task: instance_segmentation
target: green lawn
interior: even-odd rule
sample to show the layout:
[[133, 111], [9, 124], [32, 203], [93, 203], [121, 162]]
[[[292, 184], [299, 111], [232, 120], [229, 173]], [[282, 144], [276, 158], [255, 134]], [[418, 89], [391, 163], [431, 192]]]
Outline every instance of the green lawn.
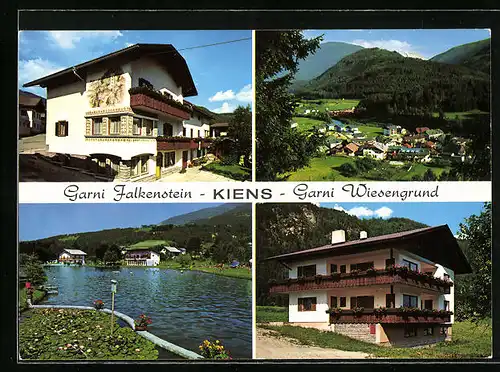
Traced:
[[444, 171], [448, 171], [451, 167], [439, 167], [428, 165], [421, 163], [412, 163], [409, 169], [410, 164], [406, 162], [405, 166], [396, 166], [390, 165], [388, 161], [379, 161], [380, 165], [376, 168], [365, 173], [350, 177], [345, 177], [339, 172], [338, 167], [345, 163], [355, 163], [355, 157], [337, 155], [311, 159], [310, 166], [301, 169], [295, 172], [288, 174], [289, 178], [283, 177], [288, 181], [365, 181], [376, 180], [399, 181], [410, 181], [414, 175], [418, 175], [422, 176], [429, 168], [438, 176]]
[[150, 248], [153, 247], [160, 245], [166, 245], [170, 244], [170, 242], [163, 240], [144, 240], [146, 241], [139, 242], [128, 247], [130, 249]]
[[314, 119], [302, 117], [294, 117], [291, 119], [299, 125], [297, 127], [299, 131], [307, 131], [312, 129], [315, 127], [321, 128], [325, 128], [325, 123], [322, 121]]
[[369, 138], [374, 138], [380, 135], [383, 135], [383, 129], [382, 127], [366, 125], [359, 125], [358, 127], [359, 131], [366, 135], [368, 139]]
[[[19, 310], [22, 311], [26, 310], [28, 307], [27, 308], [26, 295], [26, 288], [22, 287], [24, 288], [20, 288], [19, 293]], [[45, 296], [45, 292], [39, 290], [35, 290], [33, 294], [33, 304], [35, 304], [42, 300]]]
[[63, 241], [67, 242], [76, 241], [74, 240], [78, 239], [78, 235], [68, 235], [70, 236], [66, 236], [59, 238], [59, 241]]
[[[360, 100], [354, 99], [345, 99], [340, 98], [336, 99], [328, 99], [306, 100], [301, 100], [301, 106], [296, 108], [296, 112], [300, 113], [304, 113], [305, 109], [315, 109], [324, 112], [326, 109], [331, 110], [338, 110], [349, 109], [357, 106]], [[319, 104], [315, 103], [317, 102], [322, 102]]]
[[[444, 115], [445, 119], [450, 120], [455, 120], [458, 115], [458, 119], [462, 120], [467, 119], [472, 119], [474, 116], [479, 115], [488, 115], [489, 113], [484, 111], [478, 110], [470, 110], [472, 111], [460, 112], [444, 112]], [[434, 111], [433, 116], [434, 117], [439, 117], [439, 113]]]
[[248, 168], [238, 165], [239, 164], [224, 165], [219, 162], [213, 162], [202, 166], [202, 170], [208, 171], [228, 177], [236, 180], [243, 181], [247, 181], [251, 180], [251, 170]]
[[435, 359], [446, 358], [485, 358], [491, 356], [492, 336], [491, 320], [488, 319], [477, 325], [468, 321], [460, 322], [455, 322], [453, 326], [452, 341], [448, 342], [440, 342], [432, 347], [416, 348], [385, 347], [363, 342], [332, 332], [324, 332], [316, 329], [299, 327], [287, 325], [279, 326], [262, 325], [260, 327], [277, 331], [283, 336], [294, 338], [301, 344], [348, 351], [356, 351], [368, 353], [375, 358], [430, 358]]
[[279, 322], [288, 322], [288, 307], [268, 306], [256, 306], [256, 323]]

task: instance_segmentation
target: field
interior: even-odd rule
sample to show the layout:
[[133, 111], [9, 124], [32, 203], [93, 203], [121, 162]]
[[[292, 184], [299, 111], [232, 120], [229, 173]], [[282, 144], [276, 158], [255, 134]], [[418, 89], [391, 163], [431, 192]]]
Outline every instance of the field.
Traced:
[[[285, 325], [281, 326], [259, 325], [259, 327], [275, 330], [283, 336], [295, 339], [301, 344], [348, 351], [357, 351], [369, 353], [374, 358], [469, 358], [485, 358], [491, 355], [492, 337], [491, 319], [486, 319], [477, 324], [468, 321], [454, 322], [452, 341], [439, 343], [432, 347], [414, 348], [385, 347], [363, 342], [332, 332], [324, 332], [314, 329]], [[288, 308], [264, 306], [258, 306], [256, 314], [257, 323], [274, 322], [287, 322]]]
[[380, 161], [380, 166], [363, 174], [351, 177], [347, 177], [341, 174], [338, 168], [345, 163], [354, 163], [356, 158], [345, 156], [328, 156], [320, 158], [315, 158], [311, 159], [310, 166], [284, 176], [283, 178], [289, 181], [364, 181], [369, 180], [410, 181], [414, 175], [422, 176], [430, 168], [437, 177], [444, 171], [449, 171], [448, 167], [441, 168], [428, 165], [421, 163], [413, 163], [409, 169], [410, 163], [406, 163], [405, 166], [398, 167], [390, 165], [387, 161]]
[[300, 132], [311, 130], [315, 127], [325, 127], [325, 123], [319, 120], [309, 118], [301, 117], [293, 117], [293, 119], [291, 119], [299, 125], [297, 127]]
[[383, 128], [376, 126], [363, 125], [359, 125], [358, 127], [359, 131], [366, 135], [367, 138], [375, 138], [380, 135], [383, 135]]
[[[328, 99], [306, 100], [302, 100], [296, 110], [297, 113], [304, 113], [305, 110], [310, 109], [310, 110], [315, 109], [319, 111], [332, 110], [340, 110], [349, 109], [353, 107], [357, 106], [360, 100], [352, 99], [344, 99], [341, 98], [337, 99]], [[316, 102], [320, 102], [319, 104]]]
[[[484, 111], [476, 110], [471, 110], [473, 111], [459, 112], [444, 112], [444, 118], [447, 120], [454, 120], [458, 119], [463, 120], [472, 119], [474, 116], [479, 115], [488, 115], [489, 113]], [[434, 117], [439, 117], [439, 113], [434, 111], [433, 116]]]
[[130, 246], [129, 248], [133, 249], [144, 248], [149, 248], [154, 247], [160, 245], [169, 245], [170, 243], [164, 240], [145, 240], [147, 241], [143, 241]]

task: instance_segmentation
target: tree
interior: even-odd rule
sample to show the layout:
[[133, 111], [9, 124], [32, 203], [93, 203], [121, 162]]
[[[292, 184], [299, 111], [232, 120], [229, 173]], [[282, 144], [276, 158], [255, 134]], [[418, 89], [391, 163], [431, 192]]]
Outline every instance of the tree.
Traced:
[[44, 271], [42, 263], [35, 254], [20, 254], [19, 260], [20, 268], [27, 281], [36, 286], [45, 283], [47, 279], [46, 275]]
[[196, 252], [200, 251], [201, 241], [202, 240], [198, 237], [190, 237], [186, 245], [186, 250], [190, 252]]
[[239, 160], [242, 155], [243, 157], [243, 162], [244, 166], [249, 167], [251, 166], [250, 161], [252, 150], [252, 113], [249, 105], [245, 107], [238, 106], [234, 111], [229, 123], [228, 132], [228, 136], [234, 140], [234, 144], [232, 151], [236, 154], [236, 158]]
[[115, 263], [121, 259], [115, 249], [108, 249], [105, 253], [103, 257], [103, 261], [107, 264], [108, 263]]
[[185, 267], [190, 265], [192, 261], [190, 254], [182, 254], [177, 257], [177, 260], [182, 267]]
[[354, 176], [358, 174], [358, 170], [354, 164], [350, 163], [343, 163], [339, 168], [340, 173], [344, 176], [349, 177], [350, 177]]
[[423, 175], [423, 181], [436, 181], [437, 179], [436, 175], [433, 172], [429, 167]]
[[464, 223], [460, 223], [459, 239], [465, 242], [463, 250], [472, 268], [473, 273], [459, 276], [456, 281], [456, 287], [455, 291], [456, 299], [456, 313], [458, 319], [470, 319], [474, 321], [491, 316], [491, 281], [492, 269], [491, 265], [492, 261], [491, 254], [492, 247], [491, 226], [491, 203], [485, 203], [483, 209], [479, 215], [473, 215], [465, 219]]
[[299, 169], [309, 164], [310, 158], [316, 154], [318, 147], [326, 141], [317, 128], [305, 133], [294, 130], [290, 125], [296, 104], [294, 97], [288, 92], [298, 67], [299, 60], [305, 58], [319, 47], [320, 37], [306, 40], [301, 31], [258, 31], [256, 35], [256, 135], [257, 157], [256, 161], [257, 179], [263, 181], [275, 180], [281, 174]]

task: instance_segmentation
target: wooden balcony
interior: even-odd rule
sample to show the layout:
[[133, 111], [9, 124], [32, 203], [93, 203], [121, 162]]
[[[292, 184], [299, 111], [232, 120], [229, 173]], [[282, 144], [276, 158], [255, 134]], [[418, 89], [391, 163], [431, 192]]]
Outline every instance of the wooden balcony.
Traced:
[[399, 323], [406, 324], [416, 323], [433, 324], [440, 324], [450, 322], [451, 315], [445, 314], [424, 314], [424, 310], [421, 310], [412, 314], [403, 314], [399, 308], [388, 308], [385, 312], [377, 314], [374, 309], [365, 309], [359, 313], [352, 310], [344, 310], [340, 313], [330, 314], [330, 324], [343, 323], [363, 323], [376, 324], [374, 323], [389, 324]]
[[157, 137], [157, 150], [160, 151], [183, 150], [189, 150], [201, 148], [208, 148], [212, 142], [212, 140], [207, 138], [200, 138], [178, 137], [167, 137], [163, 136], [161, 137]]
[[190, 107], [189, 105], [185, 105], [174, 100], [164, 96], [160, 93], [146, 89], [140, 88], [133, 88], [129, 90], [130, 96], [130, 107], [134, 109], [135, 108], [147, 111], [156, 111], [160, 113], [166, 114], [185, 120], [189, 120], [191, 116]]
[[278, 281], [272, 281], [269, 283], [270, 287], [270, 293], [284, 293], [315, 290], [325, 290], [337, 288], [345, 288], [365, 286], [382, 285], [401, 284], [441, 293], [446, 294], [450, 294], [450, 288], [454, 283], [448, 282], [434, 278], [418, 278], [411, 275], [407, 275], [384, 269], [382, 270], [376, 270], [369, 272], [361, 272], [356, 274], [348, 273], [335, 273], [331, 275], [317, 275], [313, 277], [308, 277]]

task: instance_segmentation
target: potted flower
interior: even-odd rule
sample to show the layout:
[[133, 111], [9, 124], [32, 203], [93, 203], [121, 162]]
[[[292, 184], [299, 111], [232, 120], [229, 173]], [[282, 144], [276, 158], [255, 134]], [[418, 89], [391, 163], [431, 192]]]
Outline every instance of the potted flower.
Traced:
[[152, 321], [150, 317], [145, 315], [146, 314], [141, 314], [138, 319], [137, 318], [134, 322], [134, 329], [137, 331], [142, 331], [147, 330], [148, 325], [152, 324]]
[[376, 269], [372, 266], [370, 267], [366, 270], [366, 274], [370, 276], [374, 276], [376, 273]]
[[356, 269], [354, 269], [350, 271], [350, 275], [353, 276], [357, 276], [360, 272], [360, 270]]
[[378, 317], [384, 316], [387, 315], [387, 308], [385, 307], [374, 308], [374, 314]]
[[327, 313], [334, 317], [334, 318], [338, 319], [342, 313], [342, 308], [336, 307], [334, 308], [330, 308], [325, 312]]
[[341, 274], [337, 272], [334, 272], [332, 273], [331, 274], [332, 281], [333, 280], [335, 281], [340, 279], [341, 275]]
[[356, 307], [352, 309], [354, 314], [354, 315], [359, 317], [359, 316], [363, 315], [364, 309], [364, 307]]
[[95, 310], [100, 310], [104, 308], [104, 302], [101, 300], [96, 300], [93, 302]]

